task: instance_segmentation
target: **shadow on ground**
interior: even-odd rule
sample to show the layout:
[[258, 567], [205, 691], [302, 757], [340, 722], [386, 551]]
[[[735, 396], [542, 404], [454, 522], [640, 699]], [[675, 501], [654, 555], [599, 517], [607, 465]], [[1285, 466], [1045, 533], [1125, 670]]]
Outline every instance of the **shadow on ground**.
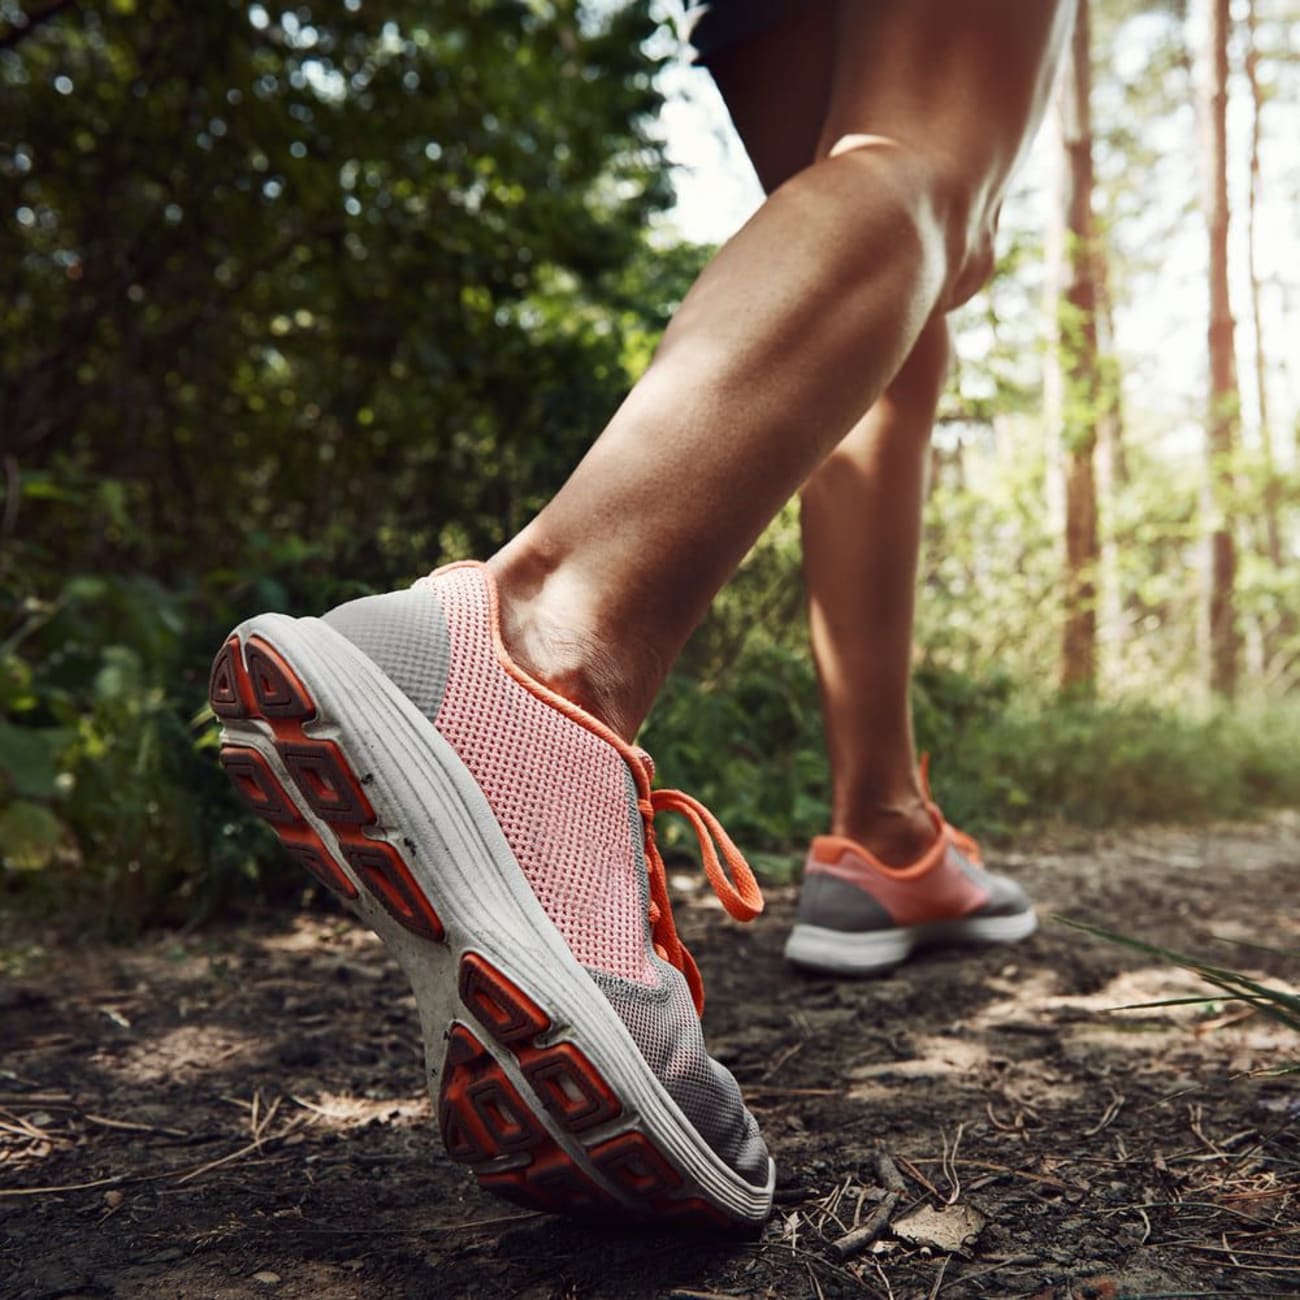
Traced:
[[[797, 976], [779, 961], [794, 894], [778, 890], [757, 926], [736, 927], [698, 890], [681, 890], [680, 925], [706, 976], [709, 1043], [740, 1079], [779, 1163], [779, 1210], [759, 1241], [723, 1242], [598, 1230], [516, 1211], [487, 1197], [441, 1153], [426, 1096], [413, 999], [376, 940], [343, 917], [276, 915], [190, 937], [155, 937], [130, 950], [76, 944], [6, 928], [0, 1030], [0, 1296], [35, 1297], [485, 1297], [944, 1296], [1296, 1295], [1300, 1290], [1300, 1096], [1292, 1079], [1257, 1072], [1300, 1057], [1296, 1038], [1233, 1005], [1115, 1012], [1115, 1007], [1197, 993], [1193, 979], [1053, 923], [1017, 948], [925, 957], [888, 979], [854, 983]], [[994, 864], [1022, 878], [1044, 906], [1259, 973], [1284, 986], [1298, 963], [1253, 945], [1300, 948], [1295, 889], [1300, 818], [1289, 814], [1252, 828], [1150, 832], [1000, 855]], [[881, 1207], [880, 1155], [890, 1156], [906, 1187], [886, 1232], [865, 1250], [841, 1260], [833, 1245]], [[908, 1218], [923, 1208], [962, 1212], [966, 1242]]]

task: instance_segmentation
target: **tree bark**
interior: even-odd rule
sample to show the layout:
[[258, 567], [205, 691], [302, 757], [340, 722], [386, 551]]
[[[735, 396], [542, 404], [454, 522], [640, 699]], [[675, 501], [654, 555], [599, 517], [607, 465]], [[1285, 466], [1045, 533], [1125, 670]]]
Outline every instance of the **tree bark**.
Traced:
[[[1259, 78], [1260, 50], [1258, 36], [1258, 0], [1249, 0], [1246, 21], [1245, 69], [1251, 97], [1251, 121], [1247, 235], [1252, 325], [1254, 340], [1254, 377], [1258, 415], [1259, 456], [1262, 485], [1262, 508], [1257, 548], [1276, 573], [1282, 574], [1285, 564], [1281, 511], [1282, 485], [1276, 465], [1267, 378], [1268, 372], [1261, 303], [1261, 285], [1257, 254], [1257, 213], [1261, 180], [1261, 144], [1264, 95]], [[1264, 673], [1269, 676], [1285, 661], [1296, 632], [1296, 617], [1286, 608], [1276, 618], [1264, 613], [1259, 631]]]
[[[1261, 173], [1260, 149], [1263, 100], [1258, 74], [1259, 64], [1256, 0], [1249, 0], [1246, 23], [1247, 39], [1245, 70], [1251, 97], [1251, 122], [1247, 227], [1247, 238], [1252, 326], [1255, 345], [1254, 370], [1261, 451], [1267, 470], [1272, 471], [1272, 443], [1267, 384], [1267, 368], [1262, 326], [1261, 293], [1257, 253], [1257, 212]], [[1275, 511], [1268, 528], [1270, 557], [1277, 563], [1280, 559], [1280, 545], [1277, 541], [1277, 522]]]
[[1231, 24], [1229, 0], [1210, 0], [1202, 96], [1204, 136], [1205, 210], [1209, 248], [1209, 304], [1208, 341], [1210, 382], [1206, 429], [1207, 471], [1205, 493], [1208, 553], [1205, 613], [1209, 687], [1215, 695], [1231, 699], [1237, 691], [1240, 650], [1235, 593], [1237, 559], [1234, 532], [1234, 476], [1232, 463], [1239, 422], [1239, 398], [1235, 354], [1235, 328], [1229, 296], [1228, 243], [1230, 220], [1227, 179], [1228, 42]]
[[1097, 676], [1097, 593], [1099, 541], [1096, 469], [1097, 423], [1101, 413], [1102, 389], [1098, 342], [1097, 308], [1098, 304], [1096, 236], [1092, 211], [1093, 169], [1091, 118], [1091, 42], [1089, 2], [1081, 0], [1070, 54], [1061, 87], [1058, 110], [1062, 151], [1057, 269], [1056, 355], [1059, 368], [1059, 426], [1064, 455], [1065, 556], [1063, 625], [1059, 684], [1063, 690], [1094, 690]]

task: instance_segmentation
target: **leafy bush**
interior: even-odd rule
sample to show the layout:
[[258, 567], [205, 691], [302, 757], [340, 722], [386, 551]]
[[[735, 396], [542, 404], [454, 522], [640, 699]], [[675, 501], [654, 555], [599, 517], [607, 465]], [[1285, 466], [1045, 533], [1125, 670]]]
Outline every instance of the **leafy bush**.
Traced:
[[938, 791], [950, 816], [986, 833], [1001, 833], [1025, 821], [1059, 822], [1088, 827], [1116, 826], [1144, 821], [1182, 822], [1246, 816], [1261, 807], [1300, 802], [1300, 718], [1296, 710], [1184, 713], [1131, 701], [1040, 700], [1023, 693], [1009, 698], [1005, 712], [964, 728], [954, 749], [936, 745]]
[[[1252, 815], [1262, 807], [1300, 804], [1300, 709], [1185, 714], [1140, 702], [1043, 699], [1005, 678], [978, 679], [925, 667], [916, 674], [913, 693], [918, 745], [932, 755], [935, 793], [951, 821], [978, 835], [1000, 840], [1026, 825], [1059, 824], [1096, 828], [1147, 822], [1192, 822]], [[815, 678], [807, 655], [758, 642], [712, 687], [680, 674], [672, 678], [642, 738], [667, 782], [684, 785], [709, 804], [744, 850], [753, 852], [771, 879], [789, 876], [805, 841], [828, 827], [829, 770], [823, 753]]]
[[57, 897], [61, 910], [95, 916], [105, 930], [129, 930], [145, 919], [194, 917], [217, 905], [241, 878], [259, 878], [269, 886], [280, 873], [274, 838], [240, 809], [211, 757], [216, 733], [198, 714], [205, 690], [200, 663], [185, 632], [190, 601], [139, 575], [126, 578], [82, 575], [68, 578], [49, 600], [29, 592], [20, 604], [26, 618], [0, 649], [0, 859], [10, 873], [9, 885], [38, 898]]
[[[289, 609], [316, 609], [352, 594], [354, 586], [313, 580], [296, 592], [292, 573], [269, 573], [236, 595], [200, 585], [172, 592], [146, 577], [68, 577], [49, 599], [28, 592], [20, 602], [24, 620], [0, 647], [0, 860], [8, 890], [94, 917], [106, 929], [129, 930], [148, 920], [201, 917], [240, 894], [274, 894], [303, 887], [264, 827], [238, 804], [214, 761], [216, 725], [203, 708], [208, 656], [226, 629], [276, 588]], [[1300, 802], [1300, 715], [1278, 707], [1266, 714], [1181, 714], [1140, 703], [1040, 699], [1005, 678], [980, 680], [923, 666], [913, 686], [918, 742], [933, 753], [936, 794], [951, 819], [977, 834], [1000, 838], [1031, 822], [1101, 827], [1143, 821], [1184, 821], [1247, 815], [1264, 805]], [[666, 780], [703, 798], [769, 879], [790, 878], [805, 841], [828, 825], [829, 785], [815, 677], [807, 652], [761, 631], [736, 641], [725, 626], [738, 598], [733, 591], [703, 630], [695, 658], [729, 645], [735, 657], [704, 673], [699, 662], [671, 676], [642, 738]], [[666, 849], [690, 849], [689, 831], [668, 821], [661, 832]]]
[[[578, 0], [391, 3], [304, 10], [117, 0], [108, 5], [55, 6], [42, 21], [8, 26], [0, 54], [0, 173], [15, 191], [14, 219], [0, 227], [0, 426], [4, 432], [0, 562], [0, 891], [90, 912], [109, 928], [213, 910], [247, 879], [264, 893], [289, 880], [271, 835], [240, 808], [212, 760], [216, 726], [203, 713], [207, 664], [222, 635], [243, 617], [267, 609], [310, 614], [370, 589], [386, 589], [445, 559], [490, 554], [553, 493], [639, 371], [706, 252], [654, 238], [649, 219], [670, 204], [671, 172], [649, 122], [659, 103], [646, 0], [595, 15]], [[936, 790], [954, 820], [994, 834], [1040, 818], [1088, 823], [1232, 815], [1300, 797], [1296, 710], [1241, 716], [1179, 712], [1194, 655], [1197, 465], [1171, 466], [1131, 441], [1132, 488], [1109, 503], [1124, 650], [1102, 674], [1102, 690], [1141, 692], [1162, 705], [1042, 700], [1020, 686], [1055, 654], [1060, 562], [1046, 495], [1051, 433], [1039, 418], [1033, 278], [1007, 274], [966, 318], [994, 352], [954, 373], [935, 449], [919, 639], [929, 657], [915, 679], [918, 740], [934, 752]], [[691, 643], [645, 734], [666, 778], [706, 797], [745, 848], [788, 871], [794, 847], [827, 824], [828, 777], [799, 586], [797, 514], [784, 510]], [[1295, 678], [1296, 566], [1243, 563], [1243, 616], [1254, 620], [1271, 691]]]
[[643, 39], [655, 29], [643, 0], [593, 21], [578, 0], [539, 7], [508, 0], [278, 10], [232, 2], [202, 6], [117, 0], [109, 6], [58, 6], [33, 23], [6, 12], [0, 62], [0, 171], [15, 197], [0, 234], [0, 316], [9, 345], [0, 355], [0, 889], [88, 910], [109, 927], [212, 909], [247, 875], [268, 890], [282, 877], [273, 837], [241, 811], [211, 758], [216, 729], [202, 716], [208, 661], [224, 633], [243, 617], [267, 609], [311, 614], [365, 590], [388, 588], [447, 558], [491, 552], [551, 495], [624, 391], [701, 259], [693, 248], [660, 255], [647, 238], [648, 219], [671, 202], [671, 174], [649, 125], [659, 101]]
[[[766, 868], [768, 876], [788, 875], [789, 865], [781, 855], [794, 841], [825, 829], [829, 806], [829, 770], [822, 745], [816, 683], [807, 657], [770, 644], [751, 651], [738, 671], [714, 687], [682, 674], [672, 674], [640, 739], [654, 758], [665, 783], [687, 789], [709, 805], [744, 852], [760, 855], [754, 865]], [[675, 821], [665, 821], [661, 834], [664, 849], [693, 851], [693, 835]]]

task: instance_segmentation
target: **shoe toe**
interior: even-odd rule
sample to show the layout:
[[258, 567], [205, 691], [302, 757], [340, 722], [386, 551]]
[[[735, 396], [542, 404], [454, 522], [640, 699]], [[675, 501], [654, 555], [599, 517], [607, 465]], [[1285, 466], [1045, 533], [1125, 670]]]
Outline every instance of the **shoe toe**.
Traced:
[[628, 1030], [651, 1071], [702, 1138], [725, 1164], [752, 1186], [765, 1187], [769, 1173], [769, 1155], [755, 1120], [746, 1108], [737, 1082], [726, 1068], [709, 1056], [690, 993], [680, 971], [656, 958], [661, 987], [653, 989], [600, 972], [588, 971]]
[[977, 915], [983, 917], [1001, 917], [1017, 915], [1032, 911], [1032, 903], [1023, 888], [1015, 881], [1007, 877], [990, 873], [982, 873], [984, 877], [984, 884], [989, 893], [988, 901], [978, 910]]

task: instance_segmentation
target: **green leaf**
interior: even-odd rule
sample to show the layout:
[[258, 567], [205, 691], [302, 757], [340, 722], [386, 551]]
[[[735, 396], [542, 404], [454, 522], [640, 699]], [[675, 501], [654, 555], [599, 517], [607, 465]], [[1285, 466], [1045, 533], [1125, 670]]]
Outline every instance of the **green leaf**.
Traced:
[[96, 694], [104, 701], [115, 701], [128, 699], [139, 694], [144, 688], [142, 666], [139, 655], [128, 647], [120, 646], [108, 646], [103, 653], [103, 665], [95, 679]]
[[1073, 928], [1159, 959], [1187, 970], [1224, 991], [1230, 998], [1250, 1001], [1266, 1016], [1293, 1029], [1300, 1030], [1300, 997], [1259, 983], [1242, 974], [1211, 965], [1193, 957], [1080, 921], [1057, 915], [1055, 919]]
[[71, 732], [61, 728], [25, 728], [0, 720], [0, 774], [16, 794], [29, 798], [49, 798], [56, 794], [57, 756], [71, 738]]
[[21, 800], [0, 811], [0, 857], [12, 868], [25, 871], [41, 870], [53, 859], [64, 837], [64, 826], [46, 806]]

